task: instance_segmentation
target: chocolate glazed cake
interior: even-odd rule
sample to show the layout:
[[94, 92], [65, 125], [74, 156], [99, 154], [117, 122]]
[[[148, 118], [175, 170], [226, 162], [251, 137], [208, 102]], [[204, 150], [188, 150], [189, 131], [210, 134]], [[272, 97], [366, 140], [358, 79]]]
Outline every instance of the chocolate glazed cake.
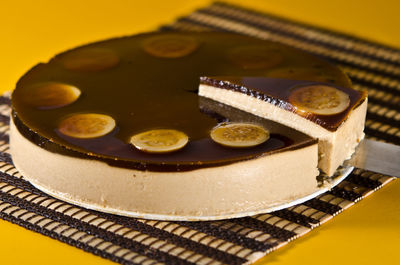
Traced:
[[[254, 87], [241, 77], [264, 77], [256, 81], [276, 82], [273, 91], [279, 91], [298, 86], [323, 85], [335, 91], [329, 94], [334, 102], [327, 107], [315, 102], [322, 111], [344, 112], [328, 124], [335, 126], [345, 123], [354, 108], [359, 109], [365, 98], [362, 93], [352, 90], [350, 81], [340, 70], [326, 62], [283, 45], [227, 33], [148, 33], [90, 44], [59, 54], [46, 63], [38, 64], [20, 79], [12, 96], [11, 149], [15, 165], [27, 179], [40, 188], [56, 197], [93, 209], [124, 215], [157, 219], [192, 220], [216, 219], [252, 214], [312, 193], [317, 189], [318, 140], [303, 133], [294, 125], [276, 120], [275, 122], [231, 106], [198, 96], [200, 76], [202, 85], [246, 94], [244, 87]], [[293, 112], [305, 102], [315, 97], [312, 91], [300, 92], [293, 91], [294, 104], [286, 106]], [[310, 115], [312, 123], [322, 126], [319, 117], [332, 114]], [[283, 102], [290, 102], [291, 98], [277, 96]], [[308, 112], [313, 112], [313, 106], [308, 103]], [[219, 80], [216, 76], [232, 77]], [[266, 101], [257, 96], [253, 100]], [[205, 96], [213, 98], [208, 91]]]

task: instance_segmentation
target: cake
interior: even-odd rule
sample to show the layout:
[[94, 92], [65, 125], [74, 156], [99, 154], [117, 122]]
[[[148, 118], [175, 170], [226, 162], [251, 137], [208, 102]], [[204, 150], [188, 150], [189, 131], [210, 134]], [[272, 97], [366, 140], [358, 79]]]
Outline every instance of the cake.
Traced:
[[[287, 89], [287, 81], [294, 85], [324, 85], [341, 91], [358, 95], [359, 103], [349, 102], [348, 114], [341, 117], [337, 124], [346, 124], [356, 110], [362, 110], [365, 95], [352, 89], [350, 81], [338, 68], [320, 59], [283, 45], [228, 33], [147, 33], [128, 37], [108, 40], [79, 47], [57, 55], [48, 62], [36, 65], [20, 79], [12, 95], [12, 115], [10, 141], [13, 162], [26, 179], [42, 190], [56, 197], [89, 208], [123, 215], [156, 219], [187, 220], [199, 220], [216, 219], [253, 214], [313, 193], [318, 189], [318, 136], [279, 119], [273, 120], [249, 105], [247, 109], [230, 100], [224, 101], [223, 93], [214, 97], [211, 89], [231, 92], [225, 85], [234, 84], [249, 91], [259, 89], [245, 83], [235, 83], [233, 79], [214, 77], [262, 77], [267, 82], [278, 82], [275, 90]], [[249, 100], [255, 106], [266, 101], [255, 97]], [[345, 148], [348, 153], [355, 147], [352, 142]], [[197, 95], [201, 76], [200, 94], [217, 101]], [[326, 173], [332, 173], [335, 169], [331, 164]], [[298, 69], [288, 75], [288, 69]]]

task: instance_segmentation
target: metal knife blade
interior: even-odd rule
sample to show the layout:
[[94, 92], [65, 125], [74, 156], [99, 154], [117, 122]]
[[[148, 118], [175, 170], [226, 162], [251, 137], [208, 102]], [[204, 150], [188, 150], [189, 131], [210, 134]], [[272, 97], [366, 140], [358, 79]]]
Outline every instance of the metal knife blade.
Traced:
[[379, 173], [396, 177], [400, 177], [400, 146], [395, 145], [382, 142], [378, 142], [373, 140], [364, 139], [359, 145], [353, 155], [345, 164]]

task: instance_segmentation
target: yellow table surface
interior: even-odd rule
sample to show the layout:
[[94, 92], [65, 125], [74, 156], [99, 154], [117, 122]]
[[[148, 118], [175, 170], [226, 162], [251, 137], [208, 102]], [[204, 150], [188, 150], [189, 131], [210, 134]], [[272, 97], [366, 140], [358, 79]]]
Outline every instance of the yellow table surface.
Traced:
[[[133, 34], [138, 32], [151, 30], [162, 24], [173, 21], [175, 17], [184, 15], [211, 2], [204, 0], [187, 1], [183, 0], [161, 1], [149, 0], [145, 1], [125, 0], [104, 1], [100, 0], [34, 0], [0, 0], [0, 92], [13, 89], [18, 78], [31, 67], [41, 61], [46, 61], [53, 55], [64, 50], [86, 43], [117, 36]], [[374, 194], [307, 235], [263, 258], [257, 264], [365, 264], [400, 264], [400, 181], [395, 181]], [[233, 0], [228, 2], [239, 4], [248, 7], [359, 36], [400, 48], [400, 1], [346, 0], [325, 1], [315, 0], [298, 1], [294, 0], [249, 0], [243, 1]], [[43, 265], [66, 264], [104, 265], [113, 263], [60, 242], [30, 231], [0, 219], [0, 264], [39, 264]]]

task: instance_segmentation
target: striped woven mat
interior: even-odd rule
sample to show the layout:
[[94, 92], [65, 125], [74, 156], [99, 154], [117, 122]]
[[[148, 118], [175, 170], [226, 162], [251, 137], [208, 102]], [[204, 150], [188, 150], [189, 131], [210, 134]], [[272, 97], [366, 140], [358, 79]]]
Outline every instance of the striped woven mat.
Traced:
[[[117, 216], [84, 209], [58, 200], [36, 189], [25, 180], [14, 167], [9, 153], [8, 140], [10, 100], [6, 95], [0, 98], [0, 218], [14, 223], [92, 253], [122, 264], [238, 264], [251, 263], [270, 252], [307, 233], [386, 184], [395, 178], [357, 169], [344, 181], [330, 191], [316, 198], [302, 204], [268, 214], [229, 220], [201, 222], [178, 222], [154, 221]], [[400, 51], [363, 40], [286, 20], [271, 15], [258, 13], [222, 3], [215, 3], [182, 18], [170, 25], [164, 26], [160, 30], [223, 31], [230, 31], [283, 43], [308, 51], [333, 62], [340, 66], [352, 79], [356, 88], [369, 90], [369, 104], [365, 131], [368, 137], [400, 145]]]

